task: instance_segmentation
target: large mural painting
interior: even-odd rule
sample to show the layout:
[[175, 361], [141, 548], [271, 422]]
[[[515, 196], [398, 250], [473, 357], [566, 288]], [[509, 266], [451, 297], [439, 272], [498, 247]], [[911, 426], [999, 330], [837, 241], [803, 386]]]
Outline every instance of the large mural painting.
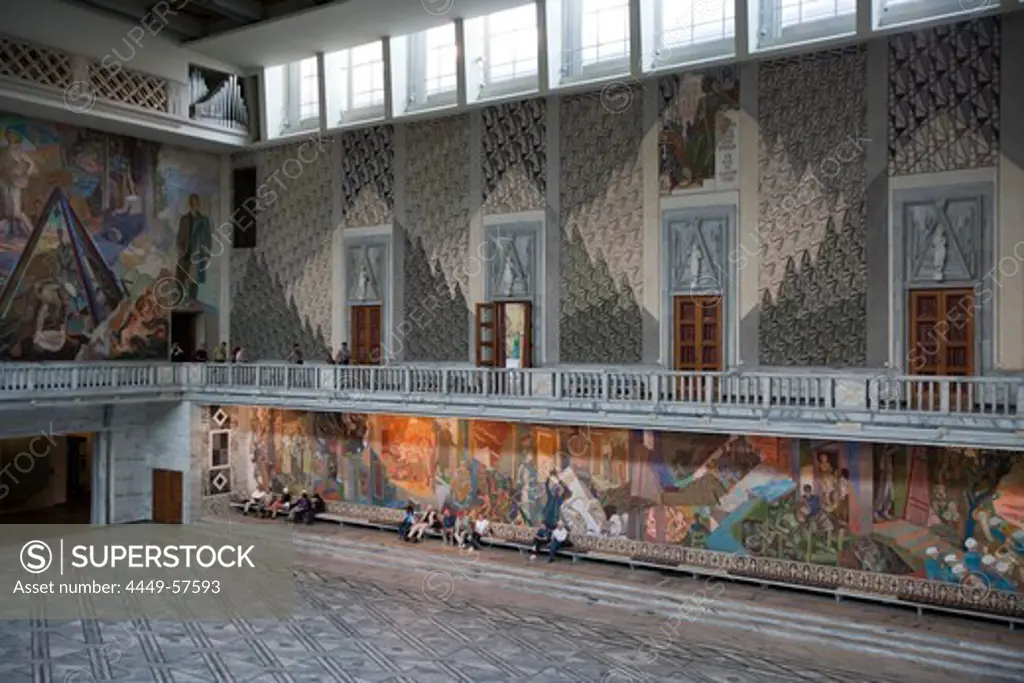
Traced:
[[217, 302], [215, 270], [208, 267], [215, 253], [213, 230], [219, 190], [219, 162], [214, 156], [68, 126], [49, 124], [0, 113], [0, 361], [167, 358], [171, 308], [203, 314]]
[[318, 492], [329, 502], [401, 509], [409, 502], [468, 510], [502, 524], [525, 529], [564, 519], [576, 538], [602, 539], [601, 550], [638, 555], [654, 552], [649, 548], [682, 547], [742, 557], [778, 560], [785, 566], [832, 567], [930, 580], [978, 590], [1019, 594], [1024, 586], [1024, 453], [896, 446], [741, 436], [664, 433], [415, 417], [280, 411], [262, 408], [224, 409], [232, 415], [232, 466], [246, 471], [242, 479], [251, 490], [258, 482], [282, 490]]

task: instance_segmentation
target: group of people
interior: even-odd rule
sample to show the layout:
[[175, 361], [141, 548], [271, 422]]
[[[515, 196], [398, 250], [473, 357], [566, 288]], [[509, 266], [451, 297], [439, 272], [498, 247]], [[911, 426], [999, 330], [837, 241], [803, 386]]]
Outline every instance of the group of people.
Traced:
[[319, 493], [314, 493], [311, 498], [306, 491], [302, 491], [298, 498], [293, 499], [288, 489], [284, 488], [281, 494], [276, 494], [259, 484], [243, 507], [243, 513], [247, 515], [254, 512], [258, 517], [275, 519], [280, 514], [287, 515], [288, 521], [312, 524], [316, 514], [326, 512], [326, 505]]
[[472, 551], [482, 549], [482, 539], [490, 535], [490, 523], [485, 517], [475, 518], [464, 511], [456, 512], [447, 506], [440, 513], [430, 505], [418, 516], [412, 503], [406, 507], [404, 516], [398, 531], [400, 539], [407, 542], [421, 542], [428, 531], [439, 532], [445, 545], [451, 545]]
[[[490, 523], [484, 516], [475, 517], [461, 510], [457, 512], [447, 506], [439, 513], [433, 506], [429, 506], [421, 513], [417, 515], [414, 505], [408, 504], [398, 530], [399, 537], [402, 541], [414, 543], [421, 542], [427, 532], [441, 533], [442, 543], [471, 551], [482, 549], [482, 540], [490, 534]], [[531, 556], [534, 561], [543, 548], [548, 551], [548, 562], [554, 562], [559, 551], [570, 546], [568, 529], [563, 521], [559, 520], [555, 525], [544, 523], [534, 535]]]
[[[349, 365], [351, 361], [351, 354], [347, 343], [342, 343], [337, 353], [333, 356], [328, 352], [326, 363], [330, 365]], [[300, 344], [295, 343], [292, 348], [286, 359], [288, 363], [297, 364], [304, 364], [304, 355]]]
[[[216, 363], [248, 363], [248, 355], [244, 347], [236, 347], [229, 352], [227, 342], [223, 342], [213, 350], [212, 361]], [[211, 358], [203, 345], [199, 345], [195, 350], [193, 358], [188, 358], [184, 349], [179, 344], [173, 344], [171, 354], [173, 362], [193, 362], [202, 363], [209, 362]]]

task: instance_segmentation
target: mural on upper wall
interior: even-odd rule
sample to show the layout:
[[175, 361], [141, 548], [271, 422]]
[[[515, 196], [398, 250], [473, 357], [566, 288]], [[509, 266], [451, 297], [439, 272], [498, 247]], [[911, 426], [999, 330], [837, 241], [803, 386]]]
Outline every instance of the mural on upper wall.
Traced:
[[738, 147], [739, 93], [738, 68], [726, 67], [703, 73], [689, 73], [664, 77], [659, 81], [660, 99], [660, 186], [662, 194], [695, 189], [738, 189]]
[[0, 115], [0, 196], [0, 360], [21, 361], [168, 358], [171, 309], [211, 313], [219, 299], [217, 269], [209, 267], [219, 249], [213, 245], [219, 194], [219, 162], [217, 157], [162, 145], [9, 115]]
[[560, 261], [560, 361], [566, 363], [641, 363], [643, 352], [641, 299], [643, 295], [643, 184], [641, 150], [643, 136], [641, 96], [636, 88], [628, 100], [634, 104], [621, 111], [611, 110], [600, 95], [567, 96], [561, 100]]
[[1001, 20], [997, 15], [976, 20], [895, 35], [889, 39], [889, 171], [891, 175], [944, 172], [994, 166], [999, 163], [1000, 96], [1001, 68]]
[[565, 520], [573, 534], [683, 546], [740, 555], [838, 567], [1018, 592], [1024, 587], [1024, 454], [1020, 453], [741, 436], [664, 433], [420, 417], [281, 411], [263, 408], [224, 408], [234, 425], [232, 463], [250, 490], [259, 482], [276, 490], [317, 491], [327, 500], [401, 509], [409, 502], [469, 510], [497, 522], [529, 527]]

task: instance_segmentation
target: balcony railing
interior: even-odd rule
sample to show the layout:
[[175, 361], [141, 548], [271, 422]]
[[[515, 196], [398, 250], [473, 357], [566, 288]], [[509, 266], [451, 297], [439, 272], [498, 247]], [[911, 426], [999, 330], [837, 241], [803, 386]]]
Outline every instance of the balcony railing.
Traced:
[[72, 400], [130, 395], [188, 396], [198, 400], [273, 403], [283, 406], [317, 404], [329, 409], [386, 411], [390, 409], [409, 411], [419, 405], [456, 407], [464, 414], [483, 413], [495, 408], [512, 409], [525, 416], [527, 411], [618, 413], [652, 419], [665, 415], [692, 419], [720, 418], [799, 423], [894, 426], [906, 425], [920, 428], [999, 431], [1007, 438], [1024, 430], [1024, 377], [890, 377], [865, 374], [763, 371], [700, 374], [657, 370], [429, 368], [401, 365], [372, 367], [317, 365], [260, 364], [35, 363], [25, 364], [0, 364], [0, 403]]

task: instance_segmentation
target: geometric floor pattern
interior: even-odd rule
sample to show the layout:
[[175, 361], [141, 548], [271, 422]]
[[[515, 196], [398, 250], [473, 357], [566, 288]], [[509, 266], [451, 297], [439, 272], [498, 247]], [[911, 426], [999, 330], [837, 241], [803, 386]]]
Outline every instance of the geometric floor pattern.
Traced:
[[122, 622], [96, 620], [49, 622], [42, 619], [0, 622], [0, 683], [91, 683], [98, 680], [131, 683], [456, 683], [522, 682], [631, 683], [645, 681], [672, 681], [676, 683], [752, 683], [789, 681], [897, 683], [895, 679], [871, 677], [858, 672], [830, 670], [812, 651], [798, 663], [744, 653], [741, 641], [723, 647], [689, 643], [680, 638], [668, 647], [650, 648], [651, 634], [634, 633], [603, 623], [560, 614], [558, 602], [545, 609], [477, 600], [432, 601], [413, 589], [299, 570], [295, 614], [290, 620], [159, 621], [142, 619]]

